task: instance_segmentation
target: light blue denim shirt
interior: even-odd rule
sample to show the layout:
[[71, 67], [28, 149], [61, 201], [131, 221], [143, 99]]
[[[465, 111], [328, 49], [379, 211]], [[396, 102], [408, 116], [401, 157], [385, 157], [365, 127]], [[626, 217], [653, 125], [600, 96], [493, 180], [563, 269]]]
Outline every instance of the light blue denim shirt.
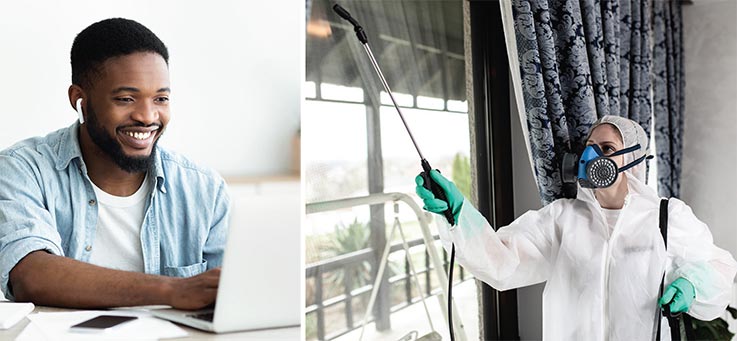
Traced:
[[[94, 245], [98, 214], [97, 200], [83, 160], [78, 140], [79, 123], [54, 132], [46, 136], [28, 139], [0, 152], [0, 285], [6, 297], [13, 300], [8, 274], [18, 262], [29, 253], [36, 250], [45, 250], [53, 254], [88, 262]], [[159, 147], [155, 151], [155, 160], [148, 177], [152, 184], [140, 235], [145, 273], [170, 276], [189, 277], [221, 265], [227, 233], [230, 202], [225, 182], [216, 172], [199, 167], [181, 156]]]

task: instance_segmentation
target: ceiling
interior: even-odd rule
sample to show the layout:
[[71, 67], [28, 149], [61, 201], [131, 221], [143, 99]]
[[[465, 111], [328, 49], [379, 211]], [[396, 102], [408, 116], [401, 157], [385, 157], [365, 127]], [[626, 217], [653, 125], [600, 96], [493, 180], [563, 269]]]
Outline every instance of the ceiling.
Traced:
[[[339, 2], [363, 27], [369, 38], [369, 45], [390, 86], [394, 92], [456, 100], [465, 100], [465, 82], [462, 4], [461, 0], [441, 1], [345, 1]], [[311, 5], [306, 44], [306, 76], [308, 81], [329, 83], [364, 88], [370, 93], [378, 93], [380, 84], [360, 43], [353, 32], [352, 26], [334, 13], [331, 8], [333, 1], [314, 0]]]

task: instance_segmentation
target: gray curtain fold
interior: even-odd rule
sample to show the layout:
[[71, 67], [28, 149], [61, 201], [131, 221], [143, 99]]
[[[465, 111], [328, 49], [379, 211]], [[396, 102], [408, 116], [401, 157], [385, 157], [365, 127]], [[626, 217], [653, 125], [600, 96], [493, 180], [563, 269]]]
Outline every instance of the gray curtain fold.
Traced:
[[685, 103], [684, 98], [685, 79], [684, 74], [683, 54], [682, 5], [680, 1], [653, 1], [653, 31], [654, 35], [653, 58], [653, 74], [654, 94], [655, 140], [657, 153], [658, 179], [658, 193], [664, 197], [680, 197], [680, 184], [682, 149], [683, 117]]
[[[546, 204], [566, 195], [559, 172], [560, 159], [565, 152], [580, 152], [585, 145], [585, 138], [593, 122], [604, 115], [617, 115], [637, 121], [650, 134], [652, 103], [650, 98], [653, 87], [651, 80], [651, 14], [653, 10], [651, 0], [512, 0], [515, 31], [532, 157], [541, 199]], [[672, 109], [668, 108], [660, 115], [670, 115]], [[653, 1], [659, 7], [665, 1]]]

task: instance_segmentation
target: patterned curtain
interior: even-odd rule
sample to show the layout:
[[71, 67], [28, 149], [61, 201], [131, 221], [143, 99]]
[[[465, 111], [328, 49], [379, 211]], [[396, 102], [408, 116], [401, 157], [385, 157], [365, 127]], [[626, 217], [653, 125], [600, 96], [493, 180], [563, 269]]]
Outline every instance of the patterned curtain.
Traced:
[[541, 198], [544, 204], [571, 194], [571, 188], [563, 189], [559, 169], [560, 160], [565, 152], [580, 152], [586, 144], [584, 140], [596, 118], [610, 114], [629, 118], [639, 123], [649, 135], [651, 111], [650, 90], [650, 47], [649, 36], [651, 5], [649, 0], [512, 0], [514, 24], [522, 82], [522, 87], [533, 165]]
[[683, 60], [682, 11], [680, 1], [653, 1], [653, 31], [654, 35], [653, 60], [654, 107], [655, 127], [655, 138], [657, 154], [658, 184], [659, 195], [666, 197], [679, 197], [681, 168], [684, 97], [684, 89], [685, 85]]

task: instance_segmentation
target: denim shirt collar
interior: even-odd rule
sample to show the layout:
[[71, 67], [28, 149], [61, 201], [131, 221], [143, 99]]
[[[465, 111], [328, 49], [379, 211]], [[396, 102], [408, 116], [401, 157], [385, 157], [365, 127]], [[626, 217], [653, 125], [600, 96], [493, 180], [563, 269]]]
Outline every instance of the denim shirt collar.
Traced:
[[[78, 132], [80, 128], [79, 121], [74, 121], [76, 122], [67, 128], [60, 137], [58, 154], [55, 165], [57, 170], [61, 170], [67, 168], [74, 158], [78, 158], [84, 173], [86, 174], [86, 167], [84, 163], [79, 142], [79, 137]], [[148, 172], [153, 175], [155, 188], [163, 193], [167, 192], [165, 187], [166, 181], [165, 175], [163, 167], [161, 154], [158, 145], [154, 150], [154, 162]]]
[[60, 138], [57, 157], [55, 162], [56, 170], [62, 170], [68, 167], [69, 163], [75, 158], [82, 159], [82, 155], [78, 140], [78, 133], [79, 123], [75, 121], [75, 123], [65, 129]]

